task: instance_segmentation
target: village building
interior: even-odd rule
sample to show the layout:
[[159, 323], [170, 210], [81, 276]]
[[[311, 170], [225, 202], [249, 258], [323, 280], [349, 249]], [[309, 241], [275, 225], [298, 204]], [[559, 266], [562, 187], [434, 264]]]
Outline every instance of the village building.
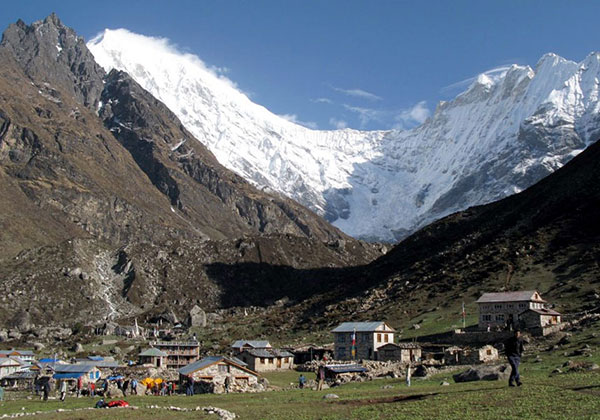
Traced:
[[413, 363], [421, 360], [422, 354], [421, 347], [415, 343], [388, 343], [378, 348], [377, 353], [377, 361], [398, 361], [402, 363]]
[[237, 356], [240, 359], [252, 370], [256, 372], [279, 370], [293, 369], [294, 363], [294, 355], [286, 350], [272, 349], [249, 349], [251, 350], [246, 350]]
[[536, 291], [515, 291], [513, 292], [489, 293], [483, 294], [477, 301], [479, 308], [479, 318], [478, 327], [482, 330], [502, 328], [502, 329], [508, 329], [520, 327], [520, 315], [529, 310], [537, 310], [544, 309], [547, 302], [541, 298], [540, 294]]
[[11, 357], [14, 358], [18, 358], [25, 362], [31, 363], [35, 360], [35, 356], [32, 350], [22, 350], [12, 349], [10, 350], [0, 350], [0, 358], [7, 358]]
[[270, 349], [272, 348], [271, 344], [267, 341], [255, 340], [237, 340], [231, 346], [234, 352], [239, 354], [246, 350], [257, 349]]
[[0, 360], [0, 378], [2, 378], [23, 369], [26, 364], [21, 360], [17, 358], [13, 357], [2, 357]]
[[478, 364], [492, 362], [498, 360], [499, 356], [498, 350], [491, 345], [486, 345], [480, 348], [473, 348], [467, 347], [463, 348], [456, 346], [447, 347], [444, 352], [444, 363], [450, 365], [455, 365], [459, 364], [463, 365], [472, 364]]
[[313, 360], [322, 360], [326, 361], [333, 358], [333, 345], [322, 346], [318, 346], [314, 344], [308, 344], [300, 347], [290, 348], [284, 348], [291, 352], [294, 356], [294, 365], [304, 364]]
[[358, 375], [368, 372], [367, 368], [359, 364], [337, 364], [335, 365], [325, 365], [324, 367], [325, 379], [328, 381], [334, 382], [338, 381], [342, 383], [349, 382]]
[[246, 392], [261, 389], [258, 379], [258, 374], [235, 360], [221, 356], [209, 356], [179, 369], [180, 381], [184, 389], [191, 384], [194, 388], [194, 393], [220, 393], [227, 392], [229, 387], [229, 392]]
[[54, 367], [54, 375], [51, 377], [56, 380], [66, 380], [70, 382], [76, 382], [81, 377], [84, 384], [91, 382], [95, 382], [101, 378], [101, 373], [99, 368], [92, 364], [56, 364]]
[[139, 359], [139, 364], [144, 365], [148, 364], [158, 368], [162, 367], [166, 367], [167, 363], [168, 354], [167, 353], [156, 348], [148, 348], [143, 351], [138, 355]]
[[166, 365], [162, 366], [171, 369], [179, 369], [192, 363], [199, 359], [199, 343], [196, 341], [165, 341], [161, 342], [157, 342], [151, 343], [151, 346], [167, 354], [166, 361]]
[[538, 309], [529, 309], [520, 314], [519, 317], [521, 327], [529, 330], [551, 326], [560, 324], [563, 316], [558, 312], [551, 309], [540, 308]]
[[[339, 360], [366, 359], [375, 360], [377, 350], [386, 344], [394, 342], [394, 334], [395, 330], [382, 321], [376, 322], [344, 322], [331, 331], [334, 335], [334, 359]], [[352, 355], [353, 337], [354, 337], [355, 356]]]

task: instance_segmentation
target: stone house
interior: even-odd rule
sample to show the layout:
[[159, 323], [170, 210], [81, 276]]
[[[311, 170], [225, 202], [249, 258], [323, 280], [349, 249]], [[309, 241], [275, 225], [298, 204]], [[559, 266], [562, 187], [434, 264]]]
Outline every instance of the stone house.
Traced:
[[227, 392], [226, 384], [229, 383], [230, 392], [248, 392], [262, 390], [262, 386], [259, 382], [257, 373], [231, 359], [221, 356], [209, 356], [179, 369], [180, 383], [184, 390], [192, 380], [195, 393], [220, 393]]
[[234, 352], [238, 354], [244, 352], [245, 350], [258, 349], [272, 349], [271, 345], [268, 341], [262, 340], [237, 340], [231, 346]]
[[513, 292], [489, 293], [483, 294], [477, 301], [479, 308], [479, 319], [478, 326], [480, 330], [503, 328], [501, 329], [518, 327], [520, 314], [531, 309], [543, 309], [547, 302], [541, 298], [540, 294], [536, 291], [515, 291]]
[[561, 324], [562, 316], [559, 312], [550, 309], [540, 308], [538, 309], [529, 309], [520, 314], [519, 317], [521, 327], [527, 329], [543, 328], [549, 326]]
[[475, 364], [486, 363], [498, 360], [499, 356], [498, 350], [491, 345], [486, 345], [480, 348], [470, 348], [468, 347], [462, 348], [455, 346], [447, 348], [444, 353], [444, 363], [449, 365], [462, 364]]
[[396, 344], [390, 343], [384, 345], [378, 348], [377, 353], [377, 361], [398, 361], [402, 363], [413, 363], [421, 360], [422, 355], [421, 348], [418, 344], [405, 342]]
[[246, 350], [237, 356], [240, 359], [252, 370], [256, 372], [279, 370], [293, 369], [294, 363], [294, 355], [286, 350], [272, 349], [249, 349], [251, 350]]
[[167, 354], [166, 361], [166, 367], [163, 363], [163, 367], [171, 369], [178, 369], [188, 365], [198, 360], [199, 358], [199, 343], [194, 340], [190, 341], [169, 341], [155, 342], [151, 343], [151, 346]]
[[[375, 360], [377, 350], [382, 346], [389, 343], [394, 343], [394, 334], [395, 330], [382, 321], [375, 322], [344, 322], [331, 331], [334, 335], [334, 359], [339, 360], [366, 359]], [[352, 348], [353, 336], [355, 340], [355, 356], [352, 355]]]
[[139, 353], [138, 358], [139, 356], [139, 364], [143, 365], [145, 364], [149, 364], [153, 366], [158, 368], [162, 367], [166, 367], [167, 363], [168, 354], [165, 352], [155, 348], [149, 348]]

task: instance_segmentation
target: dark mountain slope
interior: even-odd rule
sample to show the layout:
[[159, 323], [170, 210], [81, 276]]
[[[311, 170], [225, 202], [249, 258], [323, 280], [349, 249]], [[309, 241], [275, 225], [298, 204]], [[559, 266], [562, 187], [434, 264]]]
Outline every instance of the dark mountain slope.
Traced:
[[[82, 40], [54, 16], [28, 26], [20, 22], [7, 28], [0, 46], [0, 223], [0, 285], [11, 293], [0, 298], [0, 324], [17, 325], [25, 329], [32, 325], [82, 322], [95, 322], [146, 313], [150, 316], [165, 305], [180, 315], [198, 303], [212, 309], [243, 300], [244, 290], [207, 274], [207, 263], [236, 264], [241, 262], [284, 265], [300, 269], [363, 264], [380, 254], [376, 247], [352, 240], [308, 210], [291, 201], [265, 194], [221, 166], [203, 145], [193, 138], [167, 108], [138, 86], [124, 73], [105, 74], [93, 61]], [[257, 283], [255, 298], [272, 299], [268, 289], [286, 278], [270, 277], [269, 282]]]
[[538, 289], [547, 300], [557, 305], [558, 310], [567, 313], [600, 307], [600, 143], [597, 142], [556, 172], [525, 191], [492, 204], [472, 208], [449, 216], [424, 228], [400, 243], [385, 255], [364, 267], [310, 272], [311, 277], [329, 281], [333, 288], [288, 308], [277, 309], [279, 318], [288, 319], [292, 328], [315, 331], [328, 328], [343, 320], [387, 319], [399, 328], [421, 323], [425, 331], [439, 331], [459, 325], [460, 310], [463, 300], [467, 305], [470, 322], [476, 322], [476, 299], [485, 291]]

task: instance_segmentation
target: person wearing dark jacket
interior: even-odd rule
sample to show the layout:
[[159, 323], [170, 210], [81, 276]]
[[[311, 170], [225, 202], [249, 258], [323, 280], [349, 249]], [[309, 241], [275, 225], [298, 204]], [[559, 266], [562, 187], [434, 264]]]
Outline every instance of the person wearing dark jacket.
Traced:
[[518, 370], [524, 349], [523, 340], [521, 336], [521, 332], [519, 330], [515, 330], [514, 335], [509, 339], [505, 343], [505, 352], [509, 363], [511, 367], [511, 371], [509, 379], [509, 386], [514, 387], [516, 382], [517, 387], [523, 385], [520, 379], [520, 375]]

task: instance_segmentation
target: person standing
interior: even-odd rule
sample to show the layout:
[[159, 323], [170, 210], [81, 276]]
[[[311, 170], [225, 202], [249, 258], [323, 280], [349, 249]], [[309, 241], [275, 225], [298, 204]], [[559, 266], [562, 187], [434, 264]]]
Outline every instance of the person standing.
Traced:
[[523, 341], [520, 330], [514, 330], [514, 335], [505, 342], [505, 353], [509, 363], [511, 367], [511, 371], [509, 379], [509, 386], [514, 387], [515, 385], [520, 386], [522, 385], [519, 372], [519, 367], [524, 349]]
[[137, 395], [137, 384], [138, 384], [136, 379], [134, 377], [131, 382], [131, 394], [133, 395]]
[[65, 400], [66, 395], [67, 391], [67, 381], [63, 380], [62, 382], [61, 380], [60, 391], [60, 399], [63, 403]]
[[317, 375], [318, 377], [318, 383], [317, 390], [320, 391], [323, 389], [323, 385], [325, 380], [325, 368], [322, 366], [321, 365], [318, 369]]
[[406, 383], [407, 387], [410, 387], [411, 385], [411, 364], [409, 363], [406, 369]]
[[299, 388], [302, 389], [303, 389], [306, 382], [306, 379], [302, 373], [299, 377]]
[[81, 376], [79, 376], [78, 380], [77, 378], [76, 393], [78, 399], [81, 395], [83, 384], [83, 377]]

